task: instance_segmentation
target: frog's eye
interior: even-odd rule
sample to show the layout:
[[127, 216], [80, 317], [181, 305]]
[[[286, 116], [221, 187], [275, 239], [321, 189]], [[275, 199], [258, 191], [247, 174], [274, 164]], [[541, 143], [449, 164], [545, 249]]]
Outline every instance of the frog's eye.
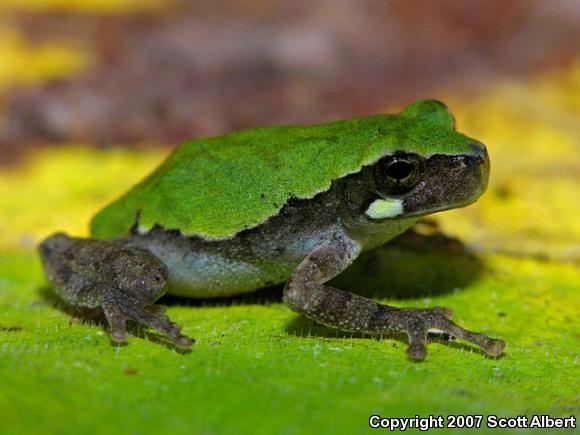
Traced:
[[378, 162], [375, 168], [374, 176], [376, 185], [380, 192], [386, 194], [399, 194], [407, 192], [413, 188], [421, 178], [423, 171], [423, 159], [414, 154], [404, 154], [400, 153], [386, 158]]

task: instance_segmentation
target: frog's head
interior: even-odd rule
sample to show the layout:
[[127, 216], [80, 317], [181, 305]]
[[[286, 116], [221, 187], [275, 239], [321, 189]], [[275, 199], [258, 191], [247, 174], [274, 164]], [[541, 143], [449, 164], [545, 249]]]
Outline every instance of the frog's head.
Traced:
[[445, 105], [437, 101], [430, 100], [413, 103], [397, 116], [401, 120], [399, 138], [395, 151], [391, 150], [370, 167], [374, 195], [365, 211], [366, 218], [373, 221], [411, 217], [417, 217], [444, 210], [465, 206], [474, 202], [482, 195], [486, 188], [489, 174], [489, 159], [484, 145], [455, 131], [455, 122]]

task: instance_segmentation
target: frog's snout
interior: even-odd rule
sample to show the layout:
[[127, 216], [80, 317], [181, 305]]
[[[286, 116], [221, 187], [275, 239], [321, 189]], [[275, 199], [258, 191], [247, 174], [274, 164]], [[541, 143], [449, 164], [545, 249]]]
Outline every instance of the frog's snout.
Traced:
[[469, 145], [473, 152], [474, 157], [479, 165], [480, 172], [481, 176], [481, 194], [486, 190], [488, 183], [489, 178], [490, 166], [489, 155], [486, 148], [483, 144], [474, 142]]
[[476, 201], [485, 191], [488, 183], [489, 173], [489, 157], [484, 145], [475, 142], [470, 144], [471, 152], [460, 155], [454, 155], [436, 154], [430, 157], [426, 165], [427, 169], [422, 181], [417, 185], [412, 194], [405, 197], [403, 204], [405, 216], [419, 216], [468, 205]]

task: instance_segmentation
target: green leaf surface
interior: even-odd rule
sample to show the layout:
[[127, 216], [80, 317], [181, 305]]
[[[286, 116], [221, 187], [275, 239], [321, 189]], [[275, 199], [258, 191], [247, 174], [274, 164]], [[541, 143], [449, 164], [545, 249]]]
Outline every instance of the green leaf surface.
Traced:
[[54, 307], [43, 294], [44, 281], [35, 255], [4, 252], [0, 256], [0, 305], [3, 312], [0, 323], [0, 433], [157, 433], [364, 433], [369, 415], [396, 416], [470, 414], [528, 415], [538, 413], [567, 416], [577, 412], [577, 384], [571, 381], [578, 378], [578, 271], [573, 265], [547, 263], [496, 256], [488, 257], [481, 278], [460, 292], [431, 297], [390, 302], [412, 306], [448, 305], [454, 308], [459, 321], [476, 330], [503, 337], [509, 343], [504, 357], [487, 359], [468, 345], [446, 341], [430, 344], [426, 361], [417, 365], [406, 360], [401, 340], [353, 337], [321, 327], [294, 314], [279, 302], [263, 303], [239, 301], [233, 305], [195, 306], [170, 305], [169, 316], [184, 325], [184, 331], [198, 339], [191, 353], [180, 354], [155, 342], [155, 336], [132, 338], [126, 346], [114, 346], [100, 326], [71, 321], [71, 317]]

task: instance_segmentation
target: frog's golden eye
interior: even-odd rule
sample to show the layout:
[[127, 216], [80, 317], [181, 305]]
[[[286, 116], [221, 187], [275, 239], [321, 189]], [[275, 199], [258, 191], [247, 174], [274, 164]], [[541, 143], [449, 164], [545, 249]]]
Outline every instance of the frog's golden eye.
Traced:
[[406, 153], [400, 153], [386, 158], [378, 162], [375, 168], [374, 177], [377, 188], [381, 193], [388, 194], [399, 194], [407, 192], [413, 188], [421, 178], [423, 171], [423, 159], [418, 155]]

